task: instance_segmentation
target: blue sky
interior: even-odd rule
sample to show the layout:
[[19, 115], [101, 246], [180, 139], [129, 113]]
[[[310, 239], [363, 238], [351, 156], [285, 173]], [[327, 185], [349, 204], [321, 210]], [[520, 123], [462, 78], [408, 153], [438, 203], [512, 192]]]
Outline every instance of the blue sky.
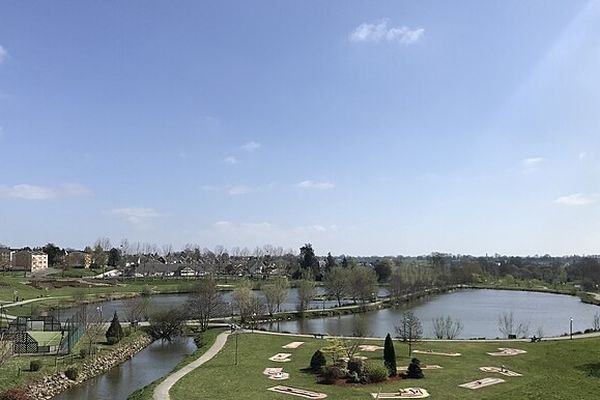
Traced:
[[0, 242], [13, 246], [38, 245], [51, 241], [63, 246], [82, 247], [101, 237], [182, 246], [187, 243], [248, 247], [269, 243], [293, 249], [310, 240], [318, 253], [367, 255], [422, 254], [437, 251], [469, 254], [596, 254], [600, 238], [600, 1], [507, 0], [502, 2], [405, 0], [401, 1], [255, 1], [1, 2], [0, 10]]

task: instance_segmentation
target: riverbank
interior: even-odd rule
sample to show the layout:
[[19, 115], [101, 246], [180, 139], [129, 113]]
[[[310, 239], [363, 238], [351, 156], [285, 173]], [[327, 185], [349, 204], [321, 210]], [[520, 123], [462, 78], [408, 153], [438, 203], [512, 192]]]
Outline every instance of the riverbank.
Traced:
[[[48, 356], [36, 355], [16, 356], [0, 369], [0, 393], [8, 389], [18, 387], [22, 388], [33, 399], [48, 399], [71, 387], [100, 374], [128, 360], [152, 342], [149, 336], [142, 331], [138, 331], [123, 339], [120, 343], [113, 345], [102, 343], [96, 343], [97, 352], [95, 356], [82, 358], [79, 354], [82, 344], [76, 345], [72, 354], [65, 356]], [[64, 372], [71, 367], [76, 368], [78, 372], [77, 380], [73, 381], [66, 377]], [[40, 369], [36, 371], [30, 371], [29, 366], [32, 360], [40, 362]]]
[[194, 353], [188, 356], [183, 360], [170, 372], [166, 375], [146, 386], [136, 391], [129, 396], [127, 400], [152, 400], [153, 394], [156, 387], [163, 382], [166, 377], [201, 357], [215, 342], [216, 338], [223, 330], [219, 328], [212, 328], [201, 334], [201, 340], [199, 344], [196, 340], [197, 349]]

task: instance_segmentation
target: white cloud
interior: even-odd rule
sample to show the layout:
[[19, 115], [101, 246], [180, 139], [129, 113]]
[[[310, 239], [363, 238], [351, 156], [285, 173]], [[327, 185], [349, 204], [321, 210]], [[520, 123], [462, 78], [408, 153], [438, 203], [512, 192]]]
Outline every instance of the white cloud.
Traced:
[[379, 42], [383, 40], [390, 42], [396, 42], [402, 44], [409, 45], [417, 42], [425, 34], [425, 28], [420, 28], [412, 29], [406, 26], [396, 27], [388, 27], [388, 21], [386, 18], [375, 23], [361, 23], [349, 36], [349, 40], [352, 42]]
[[593, 194], [576, 193], [568, 195], [562, 196], [553, 201], [556, 203], [568, 206], [581, 206], [593, 204], [597, 202], [600, 196], [599, 194]]
[[544, 158], [540, 157], [535, 157], [531, 158], [527, 158], [521, 161], [522, 166], [529, 168], [538, 166], [538, 165], [544, 161]]
[[261, 146], [261, 144], [257, 142], [253, 141], [251, 141], [246, 143], [241, 146], [241, 149], [247, 152], [252, 152], [259, 149]]
[[296, 184], [295, 187], [299, 189], [304, 189], [308, 190], [310, 189], [321, 190], [325, 190], [332, 189], [336, 186], [333, 183], [324, 181], [320, 182], [315, 181], [311, 180], [306, 180]]
[[226, 193], [230, 195], [240, 195], [248, 193], [254, 191], [254, 189], [248, 186], [243, 184], [238, 185], [213, 186], [209, 185], [202, 186], [202, 190], [209, 192], [213, 192], [217, 193], [219, 192]]
[[65, 197], [73, 197], [90, 195], [93, 193], [86, 187], [79, 184], [64, 184], [54, 187], [48, 187], [26, 184], [19, 184], [11, 186], [0, 185], [0, 198], [11, 198], [29, 200], [47, 200]]
[[164, 215], [153, 208], [133, 207], [127, 208], [119, 208], [113, 209], [108, 211], [108, 214], [117, 216], [132, 224], [137, 225], [141, 225], [146, 223], [150, 220], [164, 216]]
[[0, 64], [4, 62], [8, 57], [8, 53], [5, 48], [0, 45]]
[[240, 162], [236, 157], [232, 156], [228, 156], [224, 158], [223, 162], [228, 165], [234, 165], [239, 163]]

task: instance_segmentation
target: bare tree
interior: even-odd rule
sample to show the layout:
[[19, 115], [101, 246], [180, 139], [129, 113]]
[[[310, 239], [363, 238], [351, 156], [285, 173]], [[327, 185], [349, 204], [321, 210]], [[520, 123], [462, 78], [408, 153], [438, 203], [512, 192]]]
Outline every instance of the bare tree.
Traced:
[[135, 326], [137, 322], [141, 321], [147, 317], [150, 300], [150, 296], [140, 295], [140, 296], [132, 298], [126, 301], [124, 305], [124, 310], [125, 316], [130, 323]]
[[205, 331], [208, 327], [209, 319], [223, 314], [225, 310], [225, 306], [222, 295], [213, 279], [206, 278], [200, 280], [196, 285], [191, 295], [187, 305], [189, 316], [193, 319], [198, 319], [200, 331]]
[[233, 291], [232, 297], [234, 306], [237, 308], [242, 322], [254, 321], [256, 316], [263, 314], [263, 304], [253, 291], [248, 286], [240, 286]]
[[307, 309], [310, 302], [315, 295], [315, 282], [311, 280], [304, 279], [297, 282], [298, 288], [297, 286], [298, 293], [298, 297], [297, 310], [301, 312], [305, 311]]
[[373, 269], [365, 266], [354, 266], [348, 273], [347, 271], [348, 276], [349, 288], [355, 303], [357, 299], [360, 299], [363, 303], [371, 299], [377, 294], [377, 275]]
[[407, 283], [402, 275], [402, 273], [398, 267], [392, 273], [390, 277], [389, 288], [391, 297], [397, 301], [406, 291]]
[[88, 353], [90, 355], [92, 354], [92, 350], [94, 343], [97, 343], [104, 335], [106, 327], [105, 326], [106, 321], [104, 320], [100, 306], [92, 313], [85, 313], [84, 322], [85, 333], [82, 337], [83, 342], [87, 345]]
[[371, 335], [371, 331], [369, 329], [369, 324], [366, 318], [361, 314], [357, 314], [352, 319], [353, 327], [352, 336], [357, 337], [367, 337]]
[[323, 284], [328, 295], [334, 297], [337, 301], [339, 306], [341, 306], [342, 299], [348, 294], [349, 290], [349, 284], [348, 273], [340, 267], [333, 267], [329, 272], [325, 274]]
[[412, 352], [412, 344], [417, 341], [421, 339], [423, 332], [421, 323], [419, 319], [415, 316], [413, 312], [408, 311], [402, 314], [399, 324], [395, 328], [398, 338], [405, 342], [409, 344], [408, 355], [409, 357]]
[[600, 313], [596, 312], [593, 318], [593, 329], [597, 331], [600, 330]]
[[286, 277], [280, 277], [282, 278], [277, 278], [270, 283], [263, 285], [262, 289], [265, 296], [265, 300], [267, 311], [271, 314], [280, 311], [281, 305], [287, 296], [288, 290], [288, 282]]
[[527, 335], [529, 331], [529, 323], [516, 321], [512, 311], [504, 312], [499, 315], [498, 322], [498, 328], [505, 337], [509, 337], [514, 334], [517, 337], [523, 337]]
[[185, 318], [183, 313], [176, 309], [167, 309], [163, 310], [158, 310], [151, 314], [149, 318], [150, 325], [149, 330], [150, 335], [156, 340], [168, 341], [170, 342], [177, 336], [181, 335], [183, 325]]
[[463, 323], [458, 319], [454, 320], [449, 316], [440, 316], [432, 319], [433, 335], [438, 339], [454, 339], [459, 336], [463, 329]]
[[13, 354], [13, 342], [7, 338], [5, 332], [0, 332], [0, 368], [9, 361]]

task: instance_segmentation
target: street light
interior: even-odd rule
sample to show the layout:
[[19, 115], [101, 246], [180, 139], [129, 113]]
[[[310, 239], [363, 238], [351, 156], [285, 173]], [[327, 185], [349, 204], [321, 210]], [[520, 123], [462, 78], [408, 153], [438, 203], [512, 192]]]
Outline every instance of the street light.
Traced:
[[570, 340], [572, 340], [573, 336], [573, 319], [571, 316], [570, 321]]

